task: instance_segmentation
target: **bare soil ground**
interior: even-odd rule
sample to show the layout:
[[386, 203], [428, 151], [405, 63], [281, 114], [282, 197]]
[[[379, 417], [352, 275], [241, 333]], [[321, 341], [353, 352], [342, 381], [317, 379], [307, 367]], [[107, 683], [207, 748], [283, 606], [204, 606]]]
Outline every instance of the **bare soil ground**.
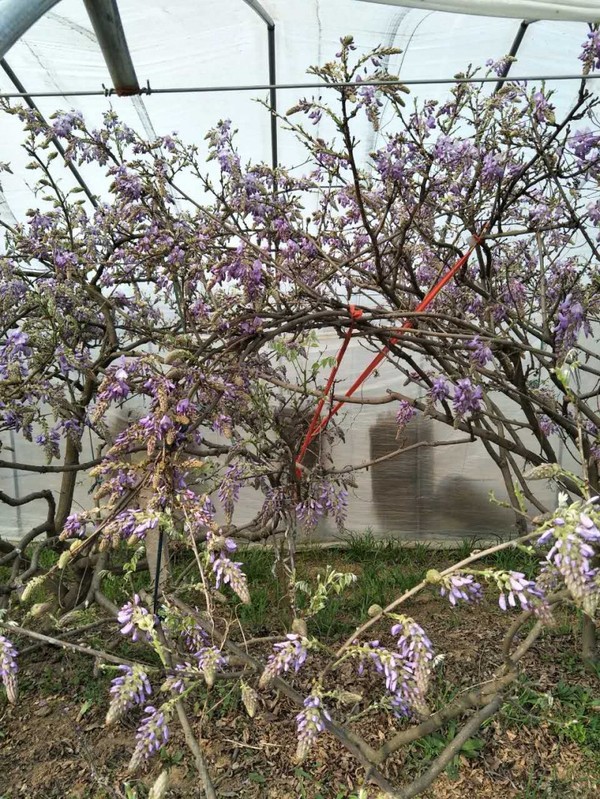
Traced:
[[[146, 772], [133, 778], [126, 773], [139, 713], [133, 712], [116, 727], [103, 727], [111, 674], [97, 671], [88, 657], [47, 647], [27, 655], [21, 664], [21, 701], [13, 708], [0, 696], [0, 799], [142, 799], [161, 769], [169, 768], [171, 785], [167, 797], [173, 799], [204, 796], [180, 731], [174, 720], [167, 750], [153, 761]], [[426, 795], [429, 799], [571, 797], [591, 799], [600, 795], [600, 679], [582, 668], [577, 655], [578, 633], [575, 616], [563, 614], [555, 628], [547, 631], [523, 663], [523, 676], [497, 716], [479, 732]], [[188, 706], [195, 730], [208, 759], [219, 797], [246, 799], [350, 799], [363, 782], [365, 770], [331, 737], [324, 733], [302, 767], [294, 763], [296, 740], [294, 719], [298, 709], [285, 697], [267, 691], [255, 719], [250, 720], [244, 712], [236, 685], [218, 681], [214, 688]], [[445, 656], [436, 674], [433, 693], [438, 698], [485, 681], [499, 662], [499, 644], [507, 623], [504, 615], [488, 604], [459, 611], [450, 610], [442, 600], [428, 596], [405, 609], [426, 627], [437, 651]], [[450, 737], [453, 729], [445, 729], [393, 756], [383, 770], [398, 787], [420, 773]], [[382, 712], [355, 721], [354, 728], [374, 746], [398, 727], [397, 719]], [[127, 656], [122, 637], [115, 629], [108, 638], [92, 632], [84, 641]], [[348, 669], [341, 674], [346, 689], [368, 693], [367, 682]], [[293, 680], [298, 690], [308, 692], [311, 681], [310, 666]], [[335, 628], [330, 643], [344, 639]], [[307, 573], [315, 569], [315, 563], [305, 563]], [[262, 618], [260, 635], [269, 631]], [[369, 787], [369, 797], [379, 795]], [[337, 719], [346, 711], [336, 709]]]

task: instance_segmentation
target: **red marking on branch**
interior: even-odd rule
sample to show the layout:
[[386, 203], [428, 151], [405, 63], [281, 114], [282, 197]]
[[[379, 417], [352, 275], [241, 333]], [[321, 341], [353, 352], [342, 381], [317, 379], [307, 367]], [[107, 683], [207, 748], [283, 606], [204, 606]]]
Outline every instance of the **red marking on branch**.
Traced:
[[[351, 318], [351, 323], [341, 348], [336, 359], [336, 363], [328, 380], [323, 396], [318, 402], [306, 434], [296, 459], [296, 477], [300, 479], [302, 472], [301, 466], [307, 450], [312, 440], [324, 431], [329, 422], [333, 417], [345, 404], [344, 400], [339, 401], [321, 421], [319, 421], [321, 412], [350, 341], [355, 321], [362, 316], [362, 311], [350, 304], [349, 311]], [[467, 262], [469, 257], [481, 240], [481, 236], [473, 236], [472, 243], [467, 251], [440, 279], [430, 290], [414, 310], [418, 312], [424, 311], [447, 284]], [[391, 347], [399, 342], [400, 336], [392, 336], [390, 340], [390, 344], [383, 347], [363, 371], [343, 396], [350, 398], [387, 356]], [[414, 327], [414, 321], [408, 320], [396, 331], [400, 333]]]
[[301, 476], [301, 464], [312, 439], [318, 434], [314, 432], [318, 424], [323, 406], [328, 395], [331, 389], [337, 373], [347, 349], [354, 330], [355, 322], [363, 316], [363, 311], [357, 308], [353, 305], [349, 305], [348, 309], [351, 321], [341, 347], [336, 357], [336, 361], [328, 380], [322, 397], [318, 402], [304, 439], [296, 459], [296, 476], [299, 480]]

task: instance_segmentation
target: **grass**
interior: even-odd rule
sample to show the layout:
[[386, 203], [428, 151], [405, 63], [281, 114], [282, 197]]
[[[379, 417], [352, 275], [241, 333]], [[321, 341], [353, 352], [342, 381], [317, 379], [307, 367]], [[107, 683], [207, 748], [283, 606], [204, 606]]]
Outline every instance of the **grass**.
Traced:
[[518, 690], [513, 700], [502, 707], [501, 716], [508, 725], [517, 728], [529, 728], [533, 729], [543, 726], [550, 729], [559, 741], [575, 743], [591, 760], [600, 770], [600, 696], [591, 691], [592, 677], [589, 690], [581, 685], [561, 680], [548, 692], [540, 691], [534, 683], [522, 677], [518, 684]]
[[[438, 551], [425, 544], [407, 547], [396, 541], [379, 541], [368, 531], [362, 534], [350, 534], [343, 549], [306, 549], [296, 554], [297, 579], [305, 580], [314, 585], [318, 571], [323, 572], [328, 562], [338, 570], [355, 572], [359, 579], [352, 589], [341, 597], [333, 596], [324, 609], [308, 623], [311, 634], [333, 640], [350, 634], [355, 627], [357, 618], [364, 618], [372, 605], [384, 606], [423, 580], [428, 570], [466, 558], [477, 546], [476, 539], [465, 539], [452, 551]], [[286, 588], [277, 576], [275, 552], [270, 548], [254, 546], [240, 548], [236, 554], [251, 587], [252, 603], [247, 606], [239, 604], [237, 616], [251, 634], [259, 635], [265, 632], [285, 632], [291, 621], [286, 598]], [[527, 576], [533, 575], [537, 566], [537, 557], [519, 548], [508, 548], [483, 560], [476, 566], [522, 572]], [[132, 592], [149, 588], [148, 572], [132, 573], [126, 582], [109, 574], [103, 580], [102, 589], [108, 598], [119, 606], [127, 601]], [[189, 558], [178, 556], [172, 568], [175, 580], [190, 564]], [[300, 608], [303, 599], [299, 594]]]

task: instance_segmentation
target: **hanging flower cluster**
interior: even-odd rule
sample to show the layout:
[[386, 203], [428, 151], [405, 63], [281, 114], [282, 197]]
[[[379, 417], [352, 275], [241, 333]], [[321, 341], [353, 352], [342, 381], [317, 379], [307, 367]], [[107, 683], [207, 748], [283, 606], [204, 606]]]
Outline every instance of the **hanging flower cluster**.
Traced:
[[0, 678], [5, 688], [8, 701], [14, 704], [17, 702], [18, 695], [17, 676], [18, 667], [17, 662], [17, 650], [7, 637], [0, 635]]
[[433, 658], [433, 648], [423, 629], [413, 620], [404, 616], [396, 616], [397, 621], [390, 630], [394, 637], [398, 636], [397, 649], [393, 650], [383, 646], [376, 640], [363, 644], [354, 644], [349, 650], [350, 656], [358, 659], [358, 672], [362, 674], [367, 664], [371, 664], [377, 673], [384, 677], [386, 690], [392, 705], [397, 713], [404, 716], [425, 716], [428, 712], [425, 698], [427, 691]]
[[123, 673], [112, 680], [110, 692], [111, 697], [105, 723], [110, 725], [121, 719], [130, 707], [143, 704], [153, 691], [146, 673], [137, 665], [132, 666], [122, 665], [117, 668]]
[[135, 772], [154, 754], [158, 752], [161, 748], [169, 739], [169, 732], [165, 712], [152, 706], [147, 706], [144, 710], [146, 715], [138, 729], [136, 735], [137, 744], [128, 766], [129, 772]]
[[126, 603], [120, 610], [117, 617], [119, 624], [123, 625], [120, 631], [124, 636], [131, 636], [132, 641], [138, 641], [141, 632], [144, 638], [149, 638], [150, 634], [154, 627], [154, 618], [142, 604], [139, 595], [135, 594], [132, 600]]
[[276, 677], [282, 673], [291, 670], [297, 673], [306, 660], [309, 649], [311, 645], [309, 640], [295, 633], [291, 633], [286, 635], [286, 641], [280, 642], [274, 645], [275, 652], [270, 655], [268, 662], [260, 678], [259, 687], [267, 687], [273, 680]]
[[339, 529], [343, 529], [347, 511], [348, 491], [344, 488], [326, 480], [322, 480], [311, 484], [308, 497], [296, 505], [296, 514], [307, 533], [313, 532], [321, 519], [327, 516], [333, 516]]
[[326, 721], [330, 721], [331, 717], [326, 709], [322, 704], [322, 700], [318, 692], [314, 692], [304, 700], [304, 710], [299, 713], [296, 717], [298, 743], [296, 753], [296, 759], [298, 763], [304, 761], [318, 736], [325, 728]]
[[451, 605], [455, 606], [459, 601], [470, 602], [479, 602], [483, 597], [483, 593], [481, 585], [472, 574], [466, 574], [459, 572], [454, 573], [434, 580], [440, 583], [440, 595], [447, 596]]
[[594, 505], [575, 505], [560, 511], [561, 515], [555, 517], [548, 529], [544, 531], [538, 540], [538, 545], [551, 545], [545, 559], [559, 575], [575, 601], [588, 615], [593, 616], [600, 602], [600, 570], [592, 564], [596, 554], [596, 548], [600, 542], [600, 513]]
[[234, 592], [244, 604], [250, 604], [250, 597], [246, 577], [241, 568], [242, 563], [231, 560], [228, 554], [235, 551], [237, 546], [232, 539], [207, 531], [207, 550], [209, 561], [215, 576], [215, 584], [218, 589], [222, 585], [229, 585]]

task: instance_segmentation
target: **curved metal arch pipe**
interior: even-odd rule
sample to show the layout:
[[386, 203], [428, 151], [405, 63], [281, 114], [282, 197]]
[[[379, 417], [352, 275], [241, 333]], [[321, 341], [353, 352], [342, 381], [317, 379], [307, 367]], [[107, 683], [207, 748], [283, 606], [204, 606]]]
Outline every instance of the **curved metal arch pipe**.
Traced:
[[277, 117], [276, 62], [275, 23], [273, 19], [264, 8], [258, 0], [243, 0], [265, 23], [267, 27], [268, 61], [269, 71], [269, 86], [271, 114], [271, 156], [273, 169], [277, 169], [278, 161]]
[[140, 87], [126, 39], [119, 11], [117, 0], [83, 0], [112, 80], [115, 92], [119, 96], [140, 95]]
[[59, 0], [0, 0], [0, 58], [3, 58], [13, 45], [22, 37], [25, 32], [47, 12], [61, 1]]
[[[123, 96], [140, 94], [140, 88], [125, 36], [119, 12], [117, 0], [84, 0], [85, 5], [101, 49], [117, 95]], [[0, 0], [0, 60], [27, 31], [36, 22], [57, 4], [61, 0]]]

